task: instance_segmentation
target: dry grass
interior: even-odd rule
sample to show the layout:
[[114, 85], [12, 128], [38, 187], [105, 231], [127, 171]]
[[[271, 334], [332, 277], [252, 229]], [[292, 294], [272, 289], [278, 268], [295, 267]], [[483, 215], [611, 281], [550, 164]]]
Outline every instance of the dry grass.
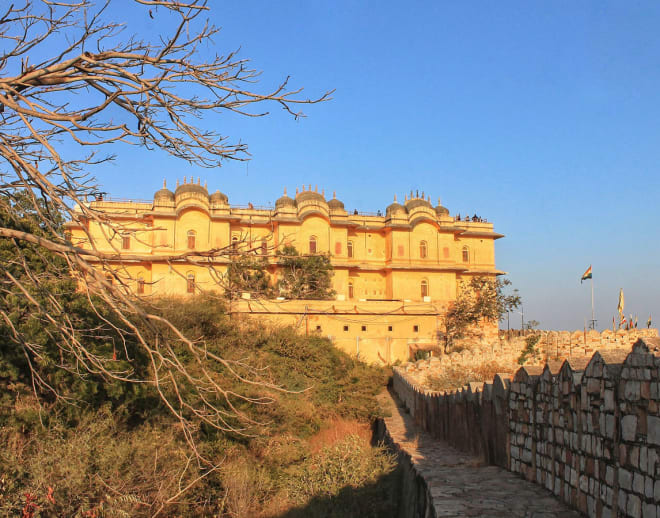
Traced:
[[439, 391], [443, 391], [455, 389], [462, 387], [471, 382], [491, 381], [496, 373], [501, 372], [508, 372], [512, 370], [510, 365], [492, 362], [489, 362], [469, 367], [454, 365], [448, 366], [436, 372], [428, 373], [425, 384], [428, 389]]
[[368, 444], [371, 438], [372, 433], [368, 423], [358, 421], [358, 420], [336, 417], [327, 421], [325, 426], [316, 434], [309, 439], [309, 451], [314, 454], [322, 450], [323, 448], [331, 446], [343, 440], [348, 436], [357, 436], [363, 440]]

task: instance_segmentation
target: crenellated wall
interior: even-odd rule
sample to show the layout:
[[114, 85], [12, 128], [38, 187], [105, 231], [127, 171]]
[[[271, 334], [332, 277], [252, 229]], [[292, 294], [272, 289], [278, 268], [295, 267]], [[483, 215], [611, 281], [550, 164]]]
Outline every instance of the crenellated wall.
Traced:
[[476, 384], [448, 393], [432, 392], [419, 388], [403, 368], [394, 368], [394, 389], [418, 424], [435, 436], [462, 450], [480, 455], [489, 462], [503, 467], [545, 487], [566, 503], [592, 517], [660, 517], [660, 338], [642, 338], [628, 352], [617, 349], [595, 352], [589, 360], [566, 361], [558, 368], [522, 367], [510, 380], [504, 375], [497, 375], [492, 383]]

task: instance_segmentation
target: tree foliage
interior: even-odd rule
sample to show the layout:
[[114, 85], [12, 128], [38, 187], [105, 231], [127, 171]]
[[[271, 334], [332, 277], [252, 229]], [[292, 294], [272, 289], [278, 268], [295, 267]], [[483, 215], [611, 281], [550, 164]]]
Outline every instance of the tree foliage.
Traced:
[[[25, 0], [0, 5], [0, 240], [5, 261], [0, 262], [0, 276], [4, 297], [1, 313], [9, 341], [3, 347], [16, 346], [37, 385], [59, 392], [44, 376], [44, 367], [52, 365], [83, 380], [90, 376], [152, 387], [191, 440], [199, 424], [238, 433], [247, 423], [236, 425], [246, 414], [234, 405], [234, 394], [216, 380], [206, 364], [215, 362], [241, 383], [263, 388], [271, 386], [260, 377], [260, 370], [209, 353], [203, 339], [187, 336], [147, 305], [137, 303], [130, 287], [136, 283], [121, 262], [137, 259], [118, 250], [80, 249], [67, 240], [61, 224], [63, 218], [83, 228], [91, 242], [90, 226], [98, 225], [109, 240], [125, 227], [86, 203], [100, 190], [92, 174], [96, 166], [110, 159], [125, 146], [136, 146], [145, 152], [159, 151], [201, 167], [217, 167], [227, 160], [247, 160], [247, 147], [204, 125], [224, 114], [266, 116], [265, 105], [275, 105], [296, 118], [303, 116], [296, 106], [328, 100], [328, 93], [314, 99], [303, 97], [300, 89], [288, 89], [288, 78], [270, 90], [259, 91], [255, 85], [259, 73], [235, 53], [214, 53], [214, 38], [220, 30], [204, 18], [211, 8], [205, 0], [109, 0], [104, 2]], [[168, 258], [171, 262], [211, 265], [215, 257], [229, 255], [226, 249], [217, 249], [200, 259], [186, 253]], [[87, 310], [99, 324], [94, 324], [70, 311], [69, 305], [87, 301]], [[265, 403], [257, 393], [242, 398], [245, 403]], [[20, 222], [19, 210], [29, 210], [28, 223]], [[146, 25], [162, 32], [156, 37], [141, 29]], [[137, 358], [146, 358], [146, 368], [136, 369]], [[50, 353], [43, 352], [46, 342], [56, 348]], [[56, 283], [56, 277], [73, 278], [67, 283]], [[182, 350], [192, 362], [181, 362]]]
[[479, 325], [482, 321], [499, 322], [506, 312], [516, 308], [520, 304], [521, 300], [517, 294], [509, 295], [505, 293], [505, 288], [511, 284], [507, 279], [494, 279], [483, 277], [474, 277], [467, 281], [462, 281], [459, 286], [456, 300], [449, 308], [445, 317], [445, 338], [447, 347], [451, 346], [455, 341], [471, 334], [479, 333]]
[[278, 282], [278, 290], [281, 295], [292, 299], [330, 299], [335, 295], [331, 281], [333, 270], [329, 254], [301, 255], [295, 247], [288, 245], [277, 253], [279, 259], [278, 263], [282, 269], [282, 277]]
[[273, 296], [275, 292], [271, 284], [271, 280], [267, 270], [268, 268], [268, 260], [263, 256], [258, 256], [251, 254], [238, 254], [231, 257], [231, 261], [228, 266], [223, 286], [225, 296], [230, 299], [235, 299], [240, 297], [242, 293], [246, 292], [251, 294], [251, 296], [269, 298]]

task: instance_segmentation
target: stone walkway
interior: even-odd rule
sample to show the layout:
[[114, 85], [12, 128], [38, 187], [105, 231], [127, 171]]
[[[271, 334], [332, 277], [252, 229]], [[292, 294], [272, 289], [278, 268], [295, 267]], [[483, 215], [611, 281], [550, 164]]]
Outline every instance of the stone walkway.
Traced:
[[405, 409], [399, 404], [389, 392], [382, 395], [383, 408], [391, 410], [391, 416], [384, 419], [389, 437], [398, 449], [409, 456], [415, 471], [426, 483], [426, 492], [430, 494], [436, 517], [461, 517], [580, 518], [581, 514], [566, 507], [545, 489], [498, 467], [483, 465], [478, 459], [454, 449], [418, 429]]

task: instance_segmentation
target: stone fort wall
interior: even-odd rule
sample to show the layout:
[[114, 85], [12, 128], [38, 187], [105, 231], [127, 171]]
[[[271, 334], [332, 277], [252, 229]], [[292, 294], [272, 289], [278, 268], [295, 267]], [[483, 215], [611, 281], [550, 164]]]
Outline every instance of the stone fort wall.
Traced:
[[419, 385], [425, 385], [428, 377], [438, 374], [448, 367], [469, 371], [481, 366], [490, 365], [502, 372], [514, 372], [520, 367], [518, 360], [526, 345], [526, 340], [529, 336], [538, 335], [539, 340], [535, 347], [535, 354], [530, 355], [522, 365], [543, 365], [548, 362], [555, 368], [559, 367], [564, 360], [586, 363], [595, 351], [622, 351], [627, 353], [638, 339], [659, 337], [658, 328], [644, 329], [620, 330], [615, 333], [610, 330], [600, 331], [533, 331], [529, 332], [511, 331], [500, 331], [499, 337], [461, 344], [466, 347], [461, 351], [438, 355], [406, 365], [408, 375]]
[[660, 338], [642, 338], [635, 343], [631, 350], [613, 349], [593, 353], [588, 362], [577, 360], [563, 362], [560, 367], [522, 367], [512, 376], [496, 375], [491, 383], [473, 383], [461, 389], [448, 392], [433, 392], [420, 387], [403, 367], [394, 368], [393, 388], [418, 424], [439, 439], [445, 440], [458, 449], [482, 456], [487, 462], [501, 466], [545, 487], [560, 499], [591, 517], [660, 517]]

